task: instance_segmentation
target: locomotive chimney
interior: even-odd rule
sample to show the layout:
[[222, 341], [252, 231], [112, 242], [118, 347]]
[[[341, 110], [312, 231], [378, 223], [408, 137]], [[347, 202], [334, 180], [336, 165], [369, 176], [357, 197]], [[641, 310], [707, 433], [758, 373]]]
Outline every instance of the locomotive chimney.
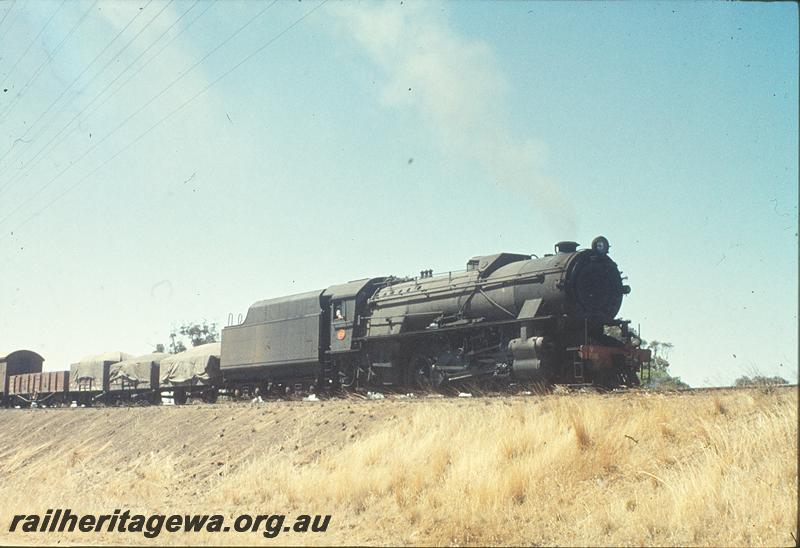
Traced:
[[579, 244], [573, 241], [562, 241], [555, 244], [555, 249], [556, 253], [572, 253], [576, 251]]

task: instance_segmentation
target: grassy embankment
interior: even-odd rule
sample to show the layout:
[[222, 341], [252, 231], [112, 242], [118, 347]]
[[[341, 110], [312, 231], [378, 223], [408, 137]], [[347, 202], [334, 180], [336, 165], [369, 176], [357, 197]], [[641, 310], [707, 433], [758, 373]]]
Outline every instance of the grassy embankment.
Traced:
[[[284, 402], [236, 406], [116, 409], [14, 410], [0, 412], [0, 543], [316, 544], [769, 545], [793, 545], [797, 530], [797, 391], [787, 389], [771, 392], [747, 391], [661, 395], [561, 395], [482, 399]], [[230, 517], [243, 513], [322, 513], [334, 516], [326, 534], [285, 533], [270, 541], [258, 533], [163, 534], [151, 541], [137, 534], [8, 534], [11, 515], [61, 507], [83, 512], [109, 513], [118, 508], [147, 513], [219, 513]]]

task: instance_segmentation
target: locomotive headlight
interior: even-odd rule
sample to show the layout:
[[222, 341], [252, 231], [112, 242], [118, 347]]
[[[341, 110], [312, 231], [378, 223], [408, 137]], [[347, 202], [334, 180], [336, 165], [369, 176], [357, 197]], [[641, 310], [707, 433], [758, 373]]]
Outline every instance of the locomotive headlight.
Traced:
[[607, 254], [609, 249], [610, 245], [607, 239], [602, 236], [597, 236], [592, 242], [591, 246], [592, 250], [598, 254], [603, 255]]

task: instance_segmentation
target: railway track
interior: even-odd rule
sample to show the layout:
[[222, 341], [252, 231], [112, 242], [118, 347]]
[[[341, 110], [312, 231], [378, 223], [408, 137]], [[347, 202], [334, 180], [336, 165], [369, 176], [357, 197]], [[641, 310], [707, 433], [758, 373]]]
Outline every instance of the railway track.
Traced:
[[[798, 384], [786, 384], [782, 385], [699, 387], [671, 390], [659, 390], [640, 388], [604, 390], [588, 385], [557, 385], [547, 390], [483, 391], [443, 393], [439, 392], [408, 393], [354, 392], [343, 395], [326, 396], [320, 397], [313, 394], [302, 397], [240, 399], [236, 400], [223, 398], [214, 403], [206, 403], [199, 401], [191, 401], [183, 406], [167, 402], [154, 407], [178, 409], [187, 407], [212, 408], [233, 408], [245, 406], [277, 404], [323, 404], [327, 402], [348, 400], [353, 403], [373, 403], [383, 401], [399, 401], [417, 404], [434, 401], [447, 400], [458, 400], [463, 398], [480, 399], [509, 399], [514, 400], [548, 396], [576, 396], [590, 394], [606, 397], [613, 397], [639, 395], [658, 396], [697, 394], [713, 392], [765, 390], [770, 391], [798, 390]], [[61, 411], [86, 410], [127, 409], [140, 406], [129, 405], [117, 406], [98, 405], [90, 406], [42, 406], [21, 408], [15, 407], [9, 410], [57, 410]]]

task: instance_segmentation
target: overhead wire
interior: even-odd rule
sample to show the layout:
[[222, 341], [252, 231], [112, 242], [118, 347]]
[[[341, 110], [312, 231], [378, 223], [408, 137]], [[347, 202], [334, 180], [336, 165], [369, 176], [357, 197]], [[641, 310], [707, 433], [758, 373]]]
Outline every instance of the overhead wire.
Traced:
[[10, 7], [8, 8], [0, 21], [0, 28], [1, 28], [7, 17], [14, 7], [16, 0], [12, 0]]
[[[5, 183], [0, 186], [0, 194], [18, 180], [30, 174], [39, 162], [43, 152], [54, 150], [70, 136], [75, 130], [53, 144], [57, 139], [97, 101], [100, 97], [151, 49], [201, 1], [197, 0], [185, 11], [154, 41], [145, 49], [102, 90], [65, 125], [42, 146], [35, 155], [30, 158], [24, 166], [26, 171], [19, 170]], [[203, 10], [169, 40], [152, 56], [139, 66], [137, 70], [129, 74], [127, 78], [88, 113], [86, 119], [104, 105], [122, 89], [137, 75], [188, 29], [214, 5], [217, 0], [211, 0]], [[34, 139], [41, 134], [41, 130]]]
[[[17, 60], [4, 78], [8, 81], [19, 64], [26, 56], [32, 47], [38, 40], [41, 35], [47, 27], [52, 21], [56, 14], [59, 12], [66, 2], [66, 0], [62, 0], [58, 7], [56, 8], [36, 35], [30, 42], [22, 54]], [[0, 113], [0, 121], [2, 121], [4, 113]]]
[[[115, 36], [103, 49], [83, 70], [83, 71], [64, 88], [59, 95], [39, 116], [33, 123], [29, 125], [24, 135], [42, 119], [61, 99], [80, 79], [91, 67], [113, 44], [130, 26], [143, 11], [145, 9], [139, 9], [131, 19]], [[19, 141], [16, 138], [12, 145], [0, 159], [1, 162], [15, 145]], [[150, 4], [154, 0], [148, 0], [146, 6]]]
[[[163, 5], [162, 9], [155, 14], [123, 47], [104, 64], [90, 79], [83, 87], [81, 91], [88, 89], [98, 76], [106, 70], [153, 22], [157, 18], [161, 15], [174, 0], [170, 0]], [[48, 126], [46, 125], [39, 129], [38, 133], [28, 142], [23, 141], [23, 146], [20, 150], [26, 149], [26, 145], [31, 143], [43, 133]], [[33, 126], [33, 123], [21, 137], [14, 141], [16, 142], [24, 138]], [[0, 192], [11, 184], [10, 181], [0, 186]], [[6, 157], [11, 149], [0, 158], [0, 164]], [[128, 69], [132, 65], [128, 65], [118, 76]], [[67, 124], [71, 124], [75, 117]], [[98, 97], [96, 95], [92, 102]]]
[[32, 196], [22, 202], [0, 220], [1, 225], [23, 207], [29, 203], [73, 166], [92, 152], [131, 120], [159, 98], [174, 85], [190, 73], [209, 57], [229, 42], [279, 1], [273, 0], [256, 14], [251, 17], [224, 40], [218, 44], [188, 68], [183, 71], [163, 88], [128, 116], [101, 139], [97, 141], [76, 159], [72, 161], [63, 169], [35, 192]]
[[[226, 44], [259, 17], [270, 7], [275, 4], [279, 0], [274, 0], [270, 3], [227, 38], [190, 67], [181, 73], [165, 87], [126, 118], [112, 130], [101, 139], [97, 141], [76, 160], [72, 162], [42, 187], [34, 193], [33, 198], [37, 195], [76, 163], [80, 161], [103, 143], [130, 120], [151, 104], [167, 91], [176, 83], [182, 79], [202, 62]], [[0, 224], [26, 204], [30, 202], [30, 198], [21, 204], [5, 217], [0, 220]]]
[[17, 21], [22, 13], [22, 9], [20, 8], [16, 12], [14, 17], [7, 28], [0, 37], [0, 42], [1, 44], [3, 40], [14, 25]]
[[[126, 145], [95, 168], [71, 185], [41, 208], [37, 210], [15, 227], [12, 233], [25, 225], [61, 199], [106, 165], [128, 150], [156, 128], [176, 114], [221, 80], [226, 77], [279, 39], [324, 5], [329, 0], [322, 1], [253, 51], [177, 107], [149, 127]], [[4, 222], [20, 208], [18, 207], [15, 211], [0, 220], [0, 225]], [[264, 11], [262, 12], [243, 26], [240, 30], [247, 26]], [[71, 164], [57, 176], [58, 177], [74, 164]], [[274, 5], [278, 0], [274, 0], [268, 7]]]
[[49, 65], [52, 60], [59, 52], [62, 46], [82, 23], [92, 10], [99, 0], [95, 0], [93, 4], [88, 8], [77, 22], [76, 22], [51, 53], [48, 53], [46, 58], [28, 80], [20, 91], [15, 96], [9, 106], [7, 114], [9, 114], [15, 104], [28, 88], [38, 77], [46, 66]]

